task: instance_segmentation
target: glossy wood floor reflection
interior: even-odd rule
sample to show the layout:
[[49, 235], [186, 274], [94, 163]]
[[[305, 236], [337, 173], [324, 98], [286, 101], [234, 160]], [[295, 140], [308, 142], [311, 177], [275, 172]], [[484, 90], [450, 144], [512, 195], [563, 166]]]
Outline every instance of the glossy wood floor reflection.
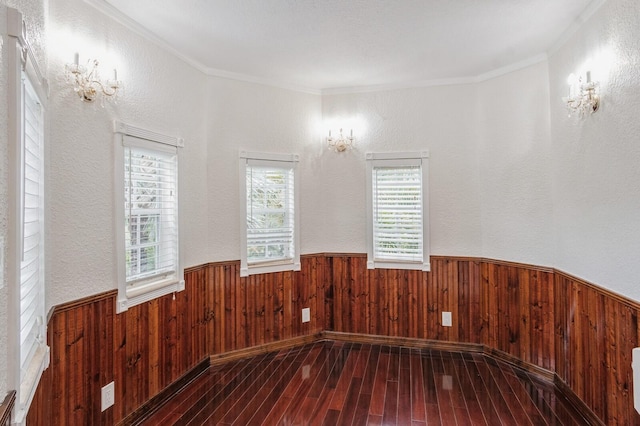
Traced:
[[583, 425], [580, 414], [558, 394], [553, 385], [543, 382], [512, 366], [481, 354], [473, 354], [324, 341], [293, 349], [267, 354], [210, 368], [181, 391], [143, 424], [150, 425], [411, 425]]

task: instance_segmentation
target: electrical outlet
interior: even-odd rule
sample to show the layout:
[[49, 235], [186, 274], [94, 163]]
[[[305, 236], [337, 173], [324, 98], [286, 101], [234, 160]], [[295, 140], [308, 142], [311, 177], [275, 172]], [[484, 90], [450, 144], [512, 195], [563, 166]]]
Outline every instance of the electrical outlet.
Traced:
[[450, 375], [443, 375], [442, 378], [442, 389], [445, 390], [451, 390], [453, 389], [453, 385], [452, 376]]
[[442, 312], [442, 326], [452, 327], [452, 316], [451, 312]]
[[303, 323], [310, 322], [310, 308], [303, 308], [302, 311], [302, 321]]
[[309, 365], [304, 365], [302, 368], [302, 378], [305, 380], [310, 378], [310, 371], [311, 366]]
[[101, 395], [102, 407], [102, 411], [104, 411], [108, 408], [114, 405], [115, 397], [115, 384], [112, 380], [112, 382], [102, 387]]

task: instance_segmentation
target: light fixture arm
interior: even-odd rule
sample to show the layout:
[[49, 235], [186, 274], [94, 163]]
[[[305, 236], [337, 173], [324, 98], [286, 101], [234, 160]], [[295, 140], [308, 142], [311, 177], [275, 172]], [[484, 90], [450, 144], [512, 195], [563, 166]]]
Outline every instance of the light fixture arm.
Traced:
[[117, 71], [114, 69], [114, 80], [100, 81], [98, 67], [99, 63], [98, 60], [89, 60], [86, 67], [82, 66], [78, 64], [78, 56], [76, 53], [76, 60], [74, 64], [67, 64], [65, 67], [68, 79], [74, 85], [74, 90], [83, 102], [93, 102], [99, 94], [103, 94], [103, 98], [112, 99], [116, 98], [119, 90], [122, 89], [122, 82], [117, 79]]
[[336, 152], [343, 152], [349, 149], [352, 149], [355, 139], [353, 135], [353, 130], [351, 129], [349, 136], [344, 136], [342, 127], [339, 131], [339, 135], [337, 138], [331, 136], [331, 129], [327, 138], [328, 149], [333, 150]]
[[579, 77], [576, 83], [574, 75], [570, 75], [569, 92], [569, 96], [563, 98], [563, 100], [566, 104], [570, 117], [573, 113], [577, 113], [581, 119], [588, 114], [592, 114], [598, 111], [600, 106], [599, 83], [591, 80], [589, 71], [586, 75], [587, 83], [582, 83], [582, 77]]

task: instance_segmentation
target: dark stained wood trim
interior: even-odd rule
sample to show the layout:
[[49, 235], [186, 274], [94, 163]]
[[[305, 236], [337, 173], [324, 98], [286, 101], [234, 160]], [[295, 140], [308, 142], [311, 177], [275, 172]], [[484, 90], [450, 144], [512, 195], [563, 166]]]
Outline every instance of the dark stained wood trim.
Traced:
[[384, 345], [422, 349], [426, 348], [451, 352], [480, 353], [510, 364], [531, 374], [548, 383], [553, 383], [556, 377], [553, 372], [522, 360], [507, 353], [499, 350], [490, 348], [484, 345], [478, 344], [454, 342], [385, 336], [335, 332], [329, 331], [325, 331], [321, 334], [325, 339], [335, 341], [343, 341], [349, 343]]
[[633, 309], [640, 310], [640, 301], [636, 301], [628, 298], [620, 294], [608, 289], [592, 283], [583, 279], [562, 271], [560, 270], [554, 269], [555, 274], [559, 276], [580, 284], [590, 288], [600, 293], [609, 298], [616, 300], [616, 301], [624, 304]]
[[342, 257], [357, 258], [366, 258], [368, 254], [364, 253], [345, 253], [339, 252], [341, 253], [335, 252], [337, 253], [329, 252], [325, 252], [323, 253], [318, 254], [312, 255], [314, 254], [302, 255], [305, 256], [322, 256], [328, 258]]
[[230, 260], [223, 261], [209, 262], [204, 264], [191, 266], [184, 269], [184, 274], [186, 274], [199, 271], [204, 270], [210, 267], [220, 266], [224, 266], [239, 265], [241, 261], [237, 260], [236, 261]]
[[11, 391], [5, 396], [4, 400], [0, 405], [0, 426], [9, 426], [11, 419], [11, 414], [13, 410], [15, 403], [16, 395], [16, 391]]
[[551, 267], [529, 264], [509, 261], [496, 259], [486, 258], [481, 258], [477, 260], [486, 263], [490, 263], [505, 266], [519, 268], [524, 268], [529, 270], [546, 272], [553, 273], [557, 270]]
[[150, 417], [162, 406], [168, 401], [172, 399], [178, 392], [187, 386], [201, 375], [207, 371], [210, 366], [209, 357], [205, 358], [193, 368], [185, 373], [185, 374], [135, 410], [121, 421], [117, 425], [124, 426], [128, 426], [140, 424]]
[[348, 343], [383, 345], [421, 349], [425, 348], [453, 352], [480, 353], [484, 351], [483, 345], [471, 343], [452, 342], [401, 337], [391, 336], [386, 336], [328, 331], [321, 332], [323, 338], [334, 341], [342, 341]]
[[537, 378], [548, 383], [553, 383], [556, 376], [555, 376], [554, 372], [548, 370], [531, 363], [526, 362], [518, 358], [503, 351], [484, 346], [484, 354], [501, 361], [508, 363], [528, 372]]
[[213, 355], [210, 358], [210, 365], [214, 366], [232, 361], [251, 357], [266, 353], [275, 352], [285, 349], [289, 349], [318, 341], [323, 339], [323, 333], [317, 333], [312, 335], [302, 336], [261, 345], [246, 348], [227, 352]]
[[[557, 396], [565, 399], [572, 405], [578, 409], [578, 413], [582, 416], [586, 425], [595, 426], [605, 426], [605, 424], [588, 406], [584, 401], [577, 396], [569, 386], [556, 375], [554, 377], [554, 384], [558, 392]], [[603, 393], [607, 391], [602, 388]]]
[[111, 290], [106, 292], [105, 292], [83, 298], [79, 299], [66, 303], [54, 306], [49, 313], [49, 318], [53, 317], [56, 314], [63, 312], [68, 311], [106, 299], [117, 297], [118, 290]]

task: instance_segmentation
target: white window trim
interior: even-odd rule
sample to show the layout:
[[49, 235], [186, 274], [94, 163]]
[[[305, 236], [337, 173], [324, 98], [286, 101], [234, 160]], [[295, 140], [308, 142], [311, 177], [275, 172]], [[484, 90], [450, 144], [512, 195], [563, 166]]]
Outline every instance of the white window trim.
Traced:
[[[129, 308], [168, 294], [185, 290], [184, 269], [182, 255], [182, 243], [180, 238], [181, 222], [181, 210], [179, 198], [180, 148], [184, 147], [184, 139], [165, 135], [137, 127], [118, 121], [114, 121], [114, 139], [115, 161], [114, 167], [115, 181], [115, 200], [117, 272], [118, 280], [118, 296], [116, 306], [116, 313], [126, 312]], [[125, 221], [124, 204], [124, 151], [125, 139], [135, 138], [142, 140], [140, 144], [150, 146], [156, 145], [159, 151], [170, 147], [175, 147], [178, 158], [178, 176], [176, 176], [178, 196], [178, 215], [177, 224], [178, 242], [177, 269], [175, 278], [157, 280], [133, 287], [127, 286], [126, 274], [125, 230], [123, 225]]]
[[[419, 152], [377, 153], [367, 153], [366, 156], [366, 204], [367, 208], [366, 215], [367, 223], [366, 227], [367, 235], [367, 269], [373, 269], [379, 268], [384, 269], [404, 269], [430, 271], [429, 214], [429, 183], [428, 179], [429, 171], [428, 165], [429, 153], [427, 150]], [[409, 165], [417, 161], [420, 161], [422, 174], [422, 198], [423, 224], [422, 228], [423, 232], [423, 259], [418, 262], [394, 261], [382, 261], [374, 259], [373, 211], [373, 172], [374, 166], [387, 163], [387, 165], [396, 164], [404, 164]]]
[[[41, 339], [30, 362], [23, 380], [21, 380], [20, 341], [20, 289], [22, 249], [22, 217], [20, 197], [22, 193], [22, 141], [23, 135], [22, 122], [23, 118], [22, 77], [24, 72], [31, 83], [32, 89], [36, 92], [43, 110], [47, 110], [48, 88], [47, 82], [43, 77], [26, 35], [26, 28], [20, 12], [15, 9], [0, 5], [7, 13], [6, 27], [0, 25], [0, 31], [7, 33], [8, 93], [8, 111], [15, 112], [9, 114], [8, 126], [9, 148], [9, 178], [8, 193], [9, 199], [14, 200], [13, 207], [8, 210], [8, 222], [16, 224], [8, 235], [8, 246], [13, 248], [7, 251], [7, 277], [9, 285], [8, 292], [8, 340], [9, 354], [8, 371], [9, 387], [16, 389], [16, 405], [14, 409], [12, 424], [21, 425], [26, 423], [26, 416], [43, 372], [50, 365], [50, 350], [46, 344], [47, 328], [44, 294], [46, 292], [45, 267], [46, 247], [41, 259], [42, 297], [39, 310]], [[48, 125], [46, 113], [44, 113], [44, 133], [45, 145]], [[44, 234], [46, 206], [40, 214]], [[46, 174], [46, 157], [43, 162], [42, 174]], [[46, 194], [42, 194], [42, 202], [46, 203]], [[46, 245], [46, 240], [41, 243]]]
[[[299, 176], [298, 169], [299, 155], [295, 154], [283, 154], [265, 153], [241, 151], [239, 165], [240, 197], [241, 259], [240, 276], [245, 277], [256, 274], [268, 273], [286, 271], [292, 270], [297, 271], [301, 271], [300, 254], [300, 216], [299, 201], [300, 197], [299, 188]], [[247, 262], [247, 203], [246, 172], [247, 160], [254, 160], [277, 163], [278, 162], [285, 163], [292, 168], [294, 175], [294, 252], [291, 260], [280, 260], [272, 262], [266, 262], [252, 265]]]

